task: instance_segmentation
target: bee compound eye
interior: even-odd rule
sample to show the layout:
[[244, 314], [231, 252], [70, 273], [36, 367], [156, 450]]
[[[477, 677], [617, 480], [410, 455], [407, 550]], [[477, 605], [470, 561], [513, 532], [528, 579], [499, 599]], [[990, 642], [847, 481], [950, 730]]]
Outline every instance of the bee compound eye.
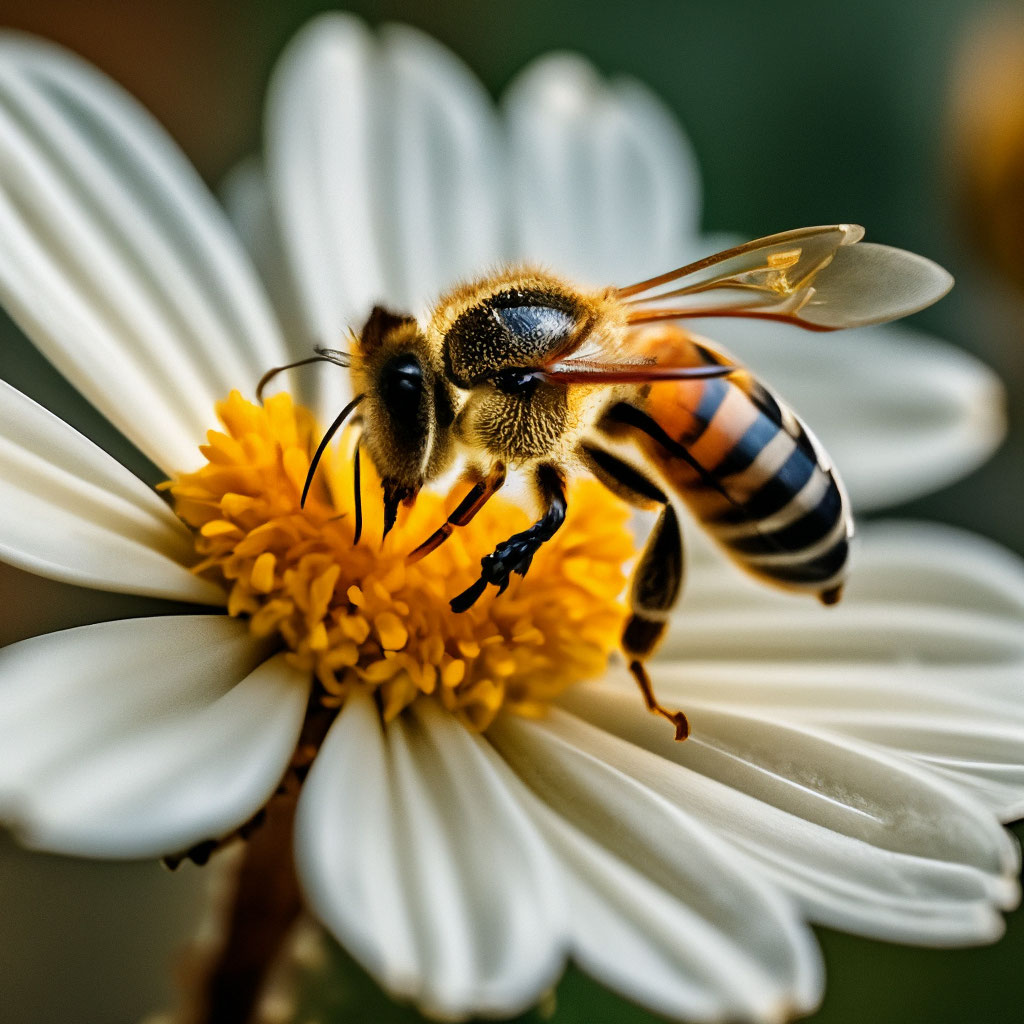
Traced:
[[389, 404], [397, 402], [407, 403], [418, 399], [423, 389], [423, 372], [418, 360], [413, 355], [403, 355], [394, 358], [385, 365], [381, 379], [381, 387], [384, 399]]

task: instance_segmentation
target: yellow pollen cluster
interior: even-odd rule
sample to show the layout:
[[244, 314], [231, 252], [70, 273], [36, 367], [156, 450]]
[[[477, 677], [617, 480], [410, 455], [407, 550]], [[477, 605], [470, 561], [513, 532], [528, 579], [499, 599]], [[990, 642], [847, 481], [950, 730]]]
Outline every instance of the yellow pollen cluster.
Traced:
[[194, 529], [200, 559], [194, 571], [221, 579], [228, 590], [228, 613], [247, 617], [256, 636], [280, 635], [294, 665], [315, 674], [324, 704], [339, 706], [354, 686], [373, 689], [386, 721], [423, 695], [431, 695], [472, 729], [485, 730], [502, 706], [527, 715], [540, 715], [551, 700], [572, 683], [600, 675], [619, 638], [625, 615], [623, 566], [634, 554], [624, 506], [591, 479], [571, 487], [566, 525], [540, 550], [525, 578], [516, 577], [502, 596], [491, 587], [468, 612], [452, 613], [448, 601], [478, 579], [481, 557], [532, 521], [527, 510], [497, 496], [467, 525], [421, 562], [408, 565], [406, 555], [442, 523], [466, 488], [446, 498], [423, 491], [382, 545], [381, 484], [364, 458], [362, 488], [365, 519], [362, 540], [355, 545], [352, 463], [354, 435], [350, 434], [324, 456], [303, 509], [298, 500], [320, 433], [312, 414], [282, 393], [258, 407], [234, 392], [216, 408], [226, 431], [211, 431], [202, 452], [208, 464], [169, 483], [178, 515]]

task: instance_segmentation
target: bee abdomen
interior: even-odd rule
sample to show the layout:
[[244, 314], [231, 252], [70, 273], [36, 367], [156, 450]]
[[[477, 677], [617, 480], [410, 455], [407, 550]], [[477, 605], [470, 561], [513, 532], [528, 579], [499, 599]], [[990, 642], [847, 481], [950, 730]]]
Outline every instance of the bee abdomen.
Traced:
[[832, 591], [842, 583], [849, 554], [851, 522], [842, 489], [823, 452], [797, 417], [754, 380], [738, 378], [653, 386], [646, 411], [619, 412], [616, 418], [640, 428], [644, 436], [642, 443], [672, 487], [705, 528], [737, 563], [760, 578], [784, 587], [821, 592]]
[[721, 473], [722, 467], [707, 467], [712, 480], [700, 480], [690, 502], [708, 530], [733, 558], [754, 574], [785, 586], [818, 590], [836, 585], [842, 580], [849, 554], [850, 520], [840, 485], [831, 469], [820, 461], [815, 446], [803, 432], [797, 438], [777, 426], [775, 436], [762, 447], [744, 470]]

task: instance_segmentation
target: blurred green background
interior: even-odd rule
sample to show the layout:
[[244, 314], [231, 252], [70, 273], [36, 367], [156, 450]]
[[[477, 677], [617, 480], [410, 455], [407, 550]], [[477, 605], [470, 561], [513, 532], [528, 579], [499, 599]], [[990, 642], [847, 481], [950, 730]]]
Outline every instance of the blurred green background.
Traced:
[[[1000, 372], [1010, 392], [1011, 439], [987, 466], [955, 486], [896, 512], [966, 525], [1024, 553], [1024, 275], [1013, 228], [1024, 228], [1024, 142], [1014, 191], [977, 189], [977, 162], [986, 160], [977, 111], [1010, 121], [1024, 106], [1024, 60], [985, 84], [972, 77], [996, 66], [996, 41], [1024, 54], [1024, 6], [966, 0], [767, 3], [759, 0], [593, 2], [585, 6], [568, 0], [493, 3], [449, 0], [443, 3], [357, 2], [348, 7], [372, 21], [401, 20], [425, 29], [460, 54], [496, 95], [531, 57], [557, 47], [580, 51], [606, 73], [628, 73], [652, 85], [677, 112], [696, 148], [705, 181], [703, 227], [755, 236], [805, 224], [850, 221], [866, 224], [870, 238], [929, 254], [957, 275], [953, 295], [916, 318], [917, 324], [973, 351]], [[167, 964], [198, 906], [199, 871], [170, 876], [151, 865], [90, 865], [28, 855], [0, 840], [0, 1018], [21, 1022], [126, 1022], [166, 1001], [170, 985]], [[263, 92], [273, 61], [291, 34], [323, 5], [307, 0], [158, 0], [148, 1], [0, 0], [0, 24], [27, 29], [71, 46], [120, 81], [163, 121], [214, 186], [241, 156], [258, 149]], [[1024, 999], [1024, 914], [1017, 913], [1003, 942], [989, 949], [951, 952], [908, 950], [823, 932], [830, 981], [818, 1024], [854, 1021], [1017, 1022]], [[0, 326], [0, 374], [138, 464], [6, 322]], [[23, 635], [25, 621], [70, 626], [73, 614], [49, 584], [6, 570], [0, 578], [8, 613], [0, 625], [0, 643]], [[564, 984], [557, 1021], [596, 1024], [650, 1020], [575, 975]], [[99, 595], [90, 606], [90, 619], [118, 616], [121, 599]]]

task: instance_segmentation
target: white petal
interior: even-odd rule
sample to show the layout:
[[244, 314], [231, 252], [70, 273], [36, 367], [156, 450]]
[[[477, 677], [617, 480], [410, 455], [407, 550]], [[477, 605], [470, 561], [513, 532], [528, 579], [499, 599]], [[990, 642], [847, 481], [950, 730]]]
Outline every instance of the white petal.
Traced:
[[639, 83], [624, 79], [605, 85], [586, 61], [572, 55], [553, 55], [535, 62], [515, 80], [504, 99], [512, 147], [512, 212], [516, 233], [516, 255], [597, 285], [624, 284], [687, 262], [699, 215], [700, 185], [694, 157], [673, 116], [656, 96]]
[[854, 602], [901, 602], [951, 608], [998, 617], [1024, 617], [1024, 561], [1005, 548], [976, 534], [939, 524], [913, 521], [869, 523], [862, 531], [850, 592]]
[[770, 716], [809, 722], [863, 738], [935, 768], [974, 793], [1005, 821], [1024, 813], [1024, 562], [1003, 548], [960, 530], [922, 523], [889, 523], [867, 527], [847, 595], [839, 607], [824, 614], [803, 602], [774, 599], [761, 588], [738, 584], [722, 566], [715, 587], [710, 566], [701, 572], [699, 609], [677, 617], [663, 659], [688, 658], [680, 670], [679, 693], [765, 711]]
[[855, 506], [863, 510], [902, 502], [944, 486], [975, 469], [991, 455], [1005, 433], [1003, 390], [996, 376], [976, 359], [951, 345], [905, 327], [883, 326], [817, 335], [777, 324], [718, 320], [693, 322], [696, 331], [718, 341], [755, 370], [792, 405], [822, 441], [849, 490]]
[[[936, 668], [934, 679], [944, 678], [943, 669], [1001, 668], [994, 676], [1012, 677], [1024, 657], [1024, 562], [1006, 550], [966, 532], [933, 524], [905, 523], [868, 524], [861, 532], [853, 572], [840, 605], [825, 609], [803, 596], [785, 595], [738, 574], [719, 556], [706, 555], [697, 560], [688, 576], [689, 592], [672, 623], [657, 658], [667, 661], [824, 666], [826, 671], [856, 665], [888, 670]], [[1009, 686], [1002, 695], [1005, 700], [1020, 702], [1020, 690]]]
[[697, 527], [689, 531], [691, 553], [685, 595], [658, 656], [666, 660], [795, 661], [823, 664], [857, 662], [879, 664], [1011, 664], [1020, 659], [1024, 644], [1024, 563], [1010, 552], [967, 532], [933, 524], [909, 523], [866, 524], [859, 532], [850, 579], [839, 605], [826, 609], [803, 595], [791, 595], [749, 579], [699, 539]]
[[102, 621], [166, 614], [169, 609], [166, 600], [72, 586], [15, 568], [0, 561], [0, 593], [9, 596], [0, 619], [0, 648], [32, 637]]
[[[1019, 687], [1024, 666], [1018, 665], [1015, 671], [995, 673], [980, 670], [945, 673], [920, 685], [917, 693], [901, 679], [890, 683], [881, 711], [859, 708], [833, 722], [821, 715], [822, 723], [835, 731], [858, 737], [911, 758], [957, 785], [1006, 823], [1024, 818], [1024, 729], [1019, 706], [1002, 706], [990, 697], [991, 691]], [[942, 688], [960, 688], [972, 694], [960, 703], [934, 695], [936, 681]], [[887, 711], [901, 697], [918, 703], [901, 714]], [[876, 679], [871, 695], [878, 699]]]
[[338, 15], [316, 18], [294, 37], [277, 64], [270, 87], [266, 117], [266, 163], [271, 199], [311, 335], [322, 345], [337, 346], [350, 328], [358, 328], [370, 305], [386, 299], [388, 286], [387, 252], [378, 236], [373, 198], [378, 168], [373, 167], [369, 138], [373, 130], [373, 76], [376, 62], [371, 34], [356, 19]]
[[685, 811], [688, 774], [668, 764], [675, 787], [671, 801], [649, 784], [654, 756], [616, 740], [557, 709], [541, 723], [504, 716], [489, 731], [487, 736], [548, 809], [535, 815], [564, 864], [569, 881], [575, 954], [589, 970], [654, 1009], [700, 1019], [776, 1020], [815, 1006], [820, 993], [820, 973], [814, 941], [796, 918], [791, 907], [749, 870], [745, 861]]
[[384, 199], [389, 214], [382, 224], [397, 232], [390, 243], [397, 262], [397, 300], [416, 312], [461, 278], [479, 275], [504, 255], [502, 205], [504, 163], [497, 147], [497, 118], [487, 92], [461, 60], [430, 37], [407, 26], [387, 26], [381, 35], [385, 58], [389, 66], [390, 110], [380, 114], [390, 125], [394, 167], [391, 194]]
[[668, 638], [658, 655], [660, 660], [716, 661], [723, 660], [733, 663], [763, 663], [773, 661], [796, 661], [808, 664], [865, 663], [884, 666], [903, 664], [964, 664], [1014, 661], [1019, 657], [1021, 645], [1021, 622], [950, 608], [904, 605], [898, 602], [859, 603], [853, 600], [855, 591], [852, 586], [841, 608], [824, 609], [805, 598], [768, 596], [761, 604], [754, 592], [725, 619], [718, 609], [699, 607], [673, 618]]
[[310, 686], [309, 675], [290, 669], [280, 655], [264, 663], [265, 645], [253, 640], [244, 623], [222, 616], [176, 616], [129, 620], [87, 626], [20, 642], [0, 652], [0, 802], [27, 844], [43, 849], [89, 856], [151, 857], [179, 852], [202, 840], [224, 836], [253, 815], [271, 795], [291, 758], [301, 728]]
[[813, 921], [888, 940], [941, 945], [991, 941], [1001, 933], [1002, 923], [995, 909], [1014, 906], [1019, 895], [1014, 876], [1020, 866], [1015, 845], [990, 814], [956, 788], [924, 770], [858, 741], [771, 718], [759, 708], [740, 708], [695, 697], [686, 691], [687, 665], [670, 674], [668, 666], [658, 665], [652, 675], [661, 700], [685, 707], [692, 733], [686, 743], [674, 743], [668, 725], [645, 710], [636, 695], [623, 686], [580, 687], [567, 697], [567, 706], [600, 728], [658, 756], [640, 762], [640, 777], [665, 797], [679, 803], [750, 857], [764, 874], [790, 894]]
[[499, 228], [500, 167], [495, 151], [493, 113], [484, 90], [463, 64], [437, 43], [411, 28], [389, 27], [378, 44], [359, 19], [337, 14], [316, 18], [289, 44], [272, 81], [267, 128], [267, 163], [272, 196], [313, 333], [323, 345], [340, 344], [347, 329], [360, 329], [372, 303], [384, 303], [414, 312], [461, 276], [480, 272], [501, 255]]
[[562, 900], [554, 867], [533, 826], [509, 792], [509, 780], [484, 743], [430, 704], [382, 729], [376, 707], [366, 696], [354, 695], [332, 727], [308, 777], [297, 815], [298, 868], [312, 907], [352, 953], [393, 995], [414, 1000], [431, 1013], [454, 1019], [476, 1014], [509, 1016], [534, 1004], [562, 967]]
[[[308, 329], [285, 249], [280, 226], [274, 217], [265, 170], [259, 159], [251, 157], [241, 161], [230, 171], [221, 184], [219, 194], [235, 231], [243, 243], [260, 275], [281, 325], [290, 361], [309, 356], [317, 342]], [[287, 389], [293, 394], [303, 391], [308, 377], [300, 373], [294, 376]], [[276, 386], [281, 387], [286, 379], [282, 377]]]
[[773, 988], [756, 979], [752, 988], [746, 960], [737, 965], [736, 949], [723, 937], [716, 922], [709, 922], [684, 902], [647, 878], [644, 874], [577, 829], [538, 800], [530, 807], [553, 850], [561, 855], [565, 875], [564, 886], [570, 905], [571, 936], [574, 961], [602, 983], [649, 1009], [673, 1018], [692, 1021], [715, 1020], [767, 1020], [790, 1017], [785, 1000], [779, 1000]]
[[195, 554], [189, 532], [157, 494], [75, 430], [9, 386], [0, 381], [0, 559], [27, 570], [68, 583], [142, 595], [223, 605], [224, 592], [211, 582], [200, 580], [184, 567]]
[[259, 283], [216, 203], [163, 130], [112, 82], [74, 57], [50, 45], [9, 33], [0, 42], [0, 294], [13, 317], [57, 368], [132, 441], [166, 472], [192, 466], [206, 428], [214, 425], [213, 402], [234, 387], [250, 390], [266, 367], [282, 361], [283, 345]]

